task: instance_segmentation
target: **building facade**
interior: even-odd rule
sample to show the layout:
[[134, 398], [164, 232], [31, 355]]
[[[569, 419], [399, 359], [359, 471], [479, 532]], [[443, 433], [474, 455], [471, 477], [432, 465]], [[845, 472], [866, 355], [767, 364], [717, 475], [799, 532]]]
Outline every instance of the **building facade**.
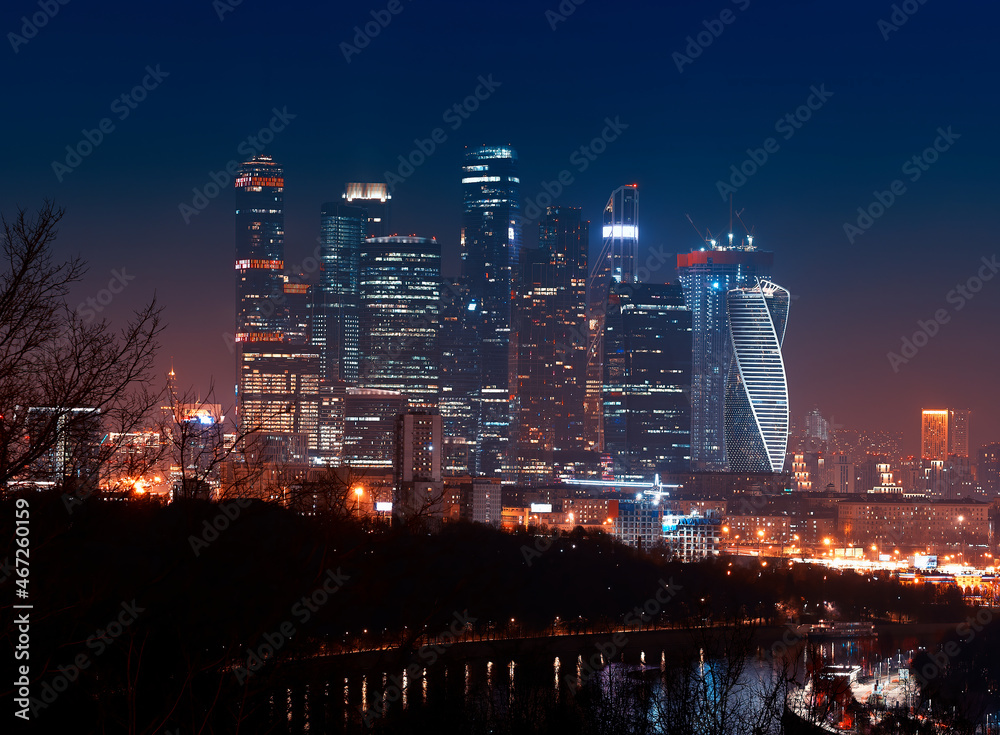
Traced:
[[588, 319], [587, 384], [585, 404], [585, 435], [591, 448], [604, 451], [603, 420], [603, 394], [604, 324], [611, 287], [616, 283], [638, 283], [637, 271], [638, 251], [638, 201], [636, 185], [627, 185], [613, 191], [605, 207], [602, 218], [602, 249], [591, 269], [588, 285]]
[[790, 298], [787, 290], [768, 281], [761, 281], [757, 287], [730, 290], [727, 295], [727, 309], [733, 356], [726, 389], [725, 414], [726, 453], [730, 468], [737, 472], [784, 472], [789, 424], [788, 392], [782, 350]]
[[283, 168], [268, 155], [257, 155], [240, 165], [235, 181], [236, 215], [236, 238], [235, 259], [236, 281], [236, 343], [281, 340], [285, 319], [283, 305], [284, 231], [283, 200]]
[[396, 437], [397, 417], [408, 409], [406, 396], [400, 392], [367, 388], [356, 388], [348, 387], [344, 402], [344, 427], [342, 464], [354, 467], [393, 472], [396, 458]]
[[649, 480], [655, 473], [682, 472], [690, 465], [690, 407], [688, 401], [691, 377], [691, 313], [685, 305], [683, 291], [676, 285], [628, 284], [616, 283], [611, 285], [604, 331], [603, 402], [605, 451], [613, 457], [615, 477]]
[[732, 363], [732, 345], [729, 329], [726, 295], [729, 290], [754, 286], [759, 278], [769, 278], [773, 260], [773, 253], [755, 250], [749, 237], [746, 245], [727, 248], [708, 242], [708, 248], [677, 256], [677, 267], [679, 279], [684, 289], [686, 303], [692, 314], [691, 447], [692, 470], [725, 471], [727, 467], [725, 440], [725, 399], [728, 376]]
[[357, 385], [360, 367], [359, 322], [360, 300], [360, 266], [361, 250], [368, 226], [368, 214], [364, 208], [338, 203], [327, 203], [322, 206], [320, 230], [320, 250], [323, 269], [314, 300], [312, 332], [312, 343], [321, 353], [321, 377], [327, 380], [341, 380], [351, 385]]
[[581, 219], [581, 209], [569, 207], [549, 207], [539, 226], [539, 249], [523, 251], [517, 297], [515, 346], [518, 351], [516, 392], [518, 417], [515, 467], [519, 484], [549, 481], [562, 464], [588, 448], [584, 428], [584, 409], [588, 339], [586, 307], [587, 256], [589, 224]]
[[367, 183], [351, 182], [346, 184], [343, 196], [344, 203], [350, 206], [363, 208], [366, 213], [365, 237], [370, 238], [391, 236], [390, 209], [391, 196], [386, 183]]
[[480, 379], [475, 403], [477, 450], [475, 454], [475, 474], [510, 478], [512, 471], [511, 440], [513, 376], [516, 369], [516, 356], [511, 349], [512, 323], [512, 298], [521, 234], [520, 187], [516, 151], [509, 146], [482, 146], [466, 150], [462, 167], [462, 183], [464, 207], [461, 241], [462, 274], [469, 288], [469, 303], [466, 316], [476, 332], [475, 346], [469, 346], [479, 366]]
[[309, 455], [317, 453], [319, 445], [319, 352], [312, 347], [280, 342], [252, 342], [243, 345], [240, 353], [239, 396], [240, 424], [243, 431], [253, 433], [261, 443], [268, 461], [307, 462]]
[[360, 259], [360, 363], [359, 380], [360, 386], [400, 392], [407, 396], [409, 409], [417, 411], [437, 411], [440, 391], [440, 327], [441, 247], [435, 239], [397, 236], [365, 240]]

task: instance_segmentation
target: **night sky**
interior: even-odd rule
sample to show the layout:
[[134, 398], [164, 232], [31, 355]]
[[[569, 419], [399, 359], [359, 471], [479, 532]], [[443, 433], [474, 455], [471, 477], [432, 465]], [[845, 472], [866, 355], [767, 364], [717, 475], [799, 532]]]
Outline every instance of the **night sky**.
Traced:
[[[730, 208], [718, 190], [749, 157], [746, 149], [770, 148], [767, 161], [737, 186], [735, 201], [761, 248], [775, 251], [774, 278], [793, 293], [785, 351], [794, 421], [815, 406], [842, 425], [904, 431], [909, 452], [916, 452], [921, 407], [973, 408], [973, 445], [1000, 440], [997, 384], [999, 276], [986, 281], [970, 300], [951, 291], [1000, 253], [993, 214], [1000, 199], [996, 32], [1000, 11], [994, 3], [903, 2], [857, 2], [581, 2], [522, 2], [265, 3], [260, 0], [151, 3], [90, 3], [72, 0], [47, 19], [36, 0], [9, 0], [0, 12], [4, 89], [0, 205], [6, 215], [50, 197], [67, 210], [57, 247], [86, 256], [92, 269], [74, 299], [94, 298], [122, 269], [129, 285], [101, 313], [117, 320], [156, 292], [169, 323], [160, 360], [162, 372], [173, 361], [183, 383], [203, 392], [214, 378], [219, 401], [231, 405], [236, 363], [224, 337], [234, 326], [234, 195], [229, 185], [186, 224], [181, 211], [247, 144], [281, 110], [294, 116], [266, 149], [285, 166], [286, 262], [297, 264], [316, 247], [321, 203], [339, 198], [345, 181], [378, 181], [438, 127], [447, 138], [394, 192], [394, 230], [439, 238], [445, 246], [447, 267], [456, 271], [461, 211], [460, 163], [464, 145], [508, 142], [520, 153], [522, 196], [533, 199], [565, 169], [574, 179], [556, 201], [580, 207], [596, 223], [611, 190], [626, 182], [639, 184], [642, 252], [684, 253], [701, 243], [687, 219], [724, 236]], [[948, 321], [896, 372], [887, 356], [941, 309]], [[845, 229], [898, 179], [896, 200], [852, 242]], [[607, 119], [627, 125], [583, 171], [575, 152], [604, 131]], [[444, 113], [476, 91], [480, 76], [499, 84], [466, 120]], [[374, 12], [391, 21], [347, 60], [343, 50]], [[66, 155], [106, 118], [104, 139], [72, 168]], [[149, 89], [133, 109], [120, 98], [145, 80]], [[674, 280], [673, 258], [649, 280]], [[13, 38], [34, 15], [46, 25]], [[801, 123], [780, 122], [808, 102]]]

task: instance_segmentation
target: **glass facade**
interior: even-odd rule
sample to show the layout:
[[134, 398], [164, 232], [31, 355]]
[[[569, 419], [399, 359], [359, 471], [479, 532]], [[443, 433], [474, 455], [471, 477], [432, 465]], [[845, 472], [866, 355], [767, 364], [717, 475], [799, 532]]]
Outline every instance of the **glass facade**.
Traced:
[[610, 287], [615, 283], [637, 283], [638, 237], [638, 212], [637, 189], [636, 185], [626, 185], [613, 191], [604, 209], [602, 221], [602, 250], [594, 262], [591, 271], [589, 287], [589, 315], [590, 343], [588, 348], [585, 408], [585, 431], [590, 447], [604, 450], [602, 387], [603, 383], [604, 323]]
[[466, 475], [471, 473], [474, 461], [477, 426], [475, 407], [480, 379], [476, 324], [467, 315], [471, 303], [468, 285], [464, 278], [443, 278], [441, 292], [441, 388], [439, 408], [444, 423], [445, 447], [445, 475]]
[[474, 456], [476, 474], [510, 479], [512, 471], [511, 442], [512, 407], [512, 382], [516, 373], [516, 353], [511, 350], [513, 277], [517, 270], [521, 231], [520, 193], [516, 151], [507, 146], [483, 146], [466, 150], [462, 168], [462, 182], [464, 209], [461, 242], [462, 274], [469, 288], [469, 304], [465, 315], [476, 335], [475, 346], [470, 345], [470, 356], [478, 361], [480, 379], [475, 401], [477, 451]]
[[283, 205], [283, 169], [269, 155], [257, 155], [242, 164], [235, 179], [236, 218], [236, 342], [247, 342], [281, 340], [284, 323], [284, 228]]
[[649, 480], [656, 473], [685, 471], [690, 463], [690, 409], [686, 396], [690, 388], [691, 364], [692, 315], [685, 305], [681, 287], [676, 285], [641, 285], [611, 284], [604, 330], [605, 350], [603, 392], [605, 451], [613, 456], [615, 478]]
[[435, 239], [415, 237], [368, 238], [363, 245], [360, 260], [360, 347], [362, 362], [358, 381], [364, 387], [401, 392], [407, 397], [409, 408], [415, 411], [437, 411], [440, 391], [440, 326], [441, 247]]
[[789, 291], [768, 281], [762, 281], [753, 289], [733, 289], [727, 293], [727, 307], [733, 354], [733, 363], [728, 376], [725, 404], [725, 438], [729, 465], [733, 472], [783, 472], [785, 460], [789, 425], [788, 390], [781, 349], [784, 337], [789, 305]]
[[692, 373], [690, 397], [691, 407], [691, 466], [692, 470], [725, 471], [728, 467], [725, 440], [725, 398], [728, 373], [733, 359], [725, 296], [730, 289], [754, 286], [759, 278], [769, 277], [774, 253], [734, 248], [730, 249], [705, 249], [677, 256], [678, 277], [684, 289], [685, 301], [692, 314]]
[[589, 223], [581, 219], [581, 209], [569, 207], [549, 207], [539, 226], [539, 249], [522, 251], [516, 310], [518, 365], [516, 389], [518, 416], [516, 464], [518, 483], [544, 482], [552, 479], [556, 469], [587, 449], [584, 427], [584, 407], [588, 337], [586, 310], [586, 290]]
[[299, 440], [288, 445], [296, 448], [292, 456], [274, 459], [306, 462], [308, 453], [316, 453], [319, 438], [318, 425], [320, 404], [319, 381], [319, 353], [314, 348], [286, 343], [267, 342], [244, 344], [240, 357], [240, 421], [244, 430], [266, 436], [285, 435], [298, 435]]
[[314, 298], [312, 343], [321, 353], [321, 376], [328, 380], [342, 380], [351, 385], [358, 383], [360, 362], [359, 325], [360, 292], [359, 288], [361, 247], [367, 231], [367, 212], [363, 208], [328, 202], [322, 206], [320, 236], [323, 273]]

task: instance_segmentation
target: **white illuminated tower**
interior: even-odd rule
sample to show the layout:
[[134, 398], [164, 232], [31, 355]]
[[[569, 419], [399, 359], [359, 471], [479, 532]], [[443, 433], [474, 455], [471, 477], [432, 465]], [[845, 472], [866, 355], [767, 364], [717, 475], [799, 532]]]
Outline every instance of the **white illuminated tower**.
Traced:
[[769, 281], [759, 281], [756, 287], [729, 290], [726, 298], [734, 365], [729, 371], [725, 400], [725, 434], [727, 458], [732, 472], [783, 472], [789, 425], [788, 389], [781, 349], [785, 332], [789, 303], [789, 291]]

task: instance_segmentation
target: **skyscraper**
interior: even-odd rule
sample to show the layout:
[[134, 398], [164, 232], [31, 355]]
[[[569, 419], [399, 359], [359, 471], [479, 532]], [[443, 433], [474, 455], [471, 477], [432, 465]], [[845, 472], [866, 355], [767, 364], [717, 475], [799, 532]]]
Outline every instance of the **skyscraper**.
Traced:
[[963, 409], [923, 409], [921, 419], [921, 458], [925, 460], [936, 460], [945, 461], [952, 457], [969, 459], [969, 423], [971, 411]]
[[612, 283], [604, 328], [604, 362], [603, 401], [605, 450], [615, 459], [615, 477], [632, 477], [647, 480], [657, 473], [686, 471], [690, 463], [690, 408], [685, 396], [691, 380], [691, 313], [685, 305], [682, 289], [679, 285], [628, 284]]
[[569, 460], [572, 452], [578, 456], [587, 449], [584, 427], [584, 408], [588, 338], [586, 304], [587, 258], [589, 223], [581, 219], [581, 210], [573, 207], [549, 207], [539, 226], [539, 249], [522, 251], [516, 311], [518, 363], [517, 392], [518, 418], [516, 464], [519, 482], [549, 481], [558, 462]]
[[236, 339], [237, 343], [281, 340], [284, 318], [283, 305], [284, 229], [283, 204], [283, 169], [268, 155], [256, 155], [241, 165], [235, 180], [236, 212]]
[[325, 203], [321, 211], [321, 257], [323, 264], [323, 273], [314, 299], [312, 343], [321, 353], [321, 377], [326, 380], [342, 380], [351, 385], [358, 383], [360, 357], [359, 336], [359, 283], [361, 246], [367, 232], [368, 216], [365, 209], [337, 203]]
[[466, 280], [460, 277], [443, 279], [441, 293], [441, 390], [439, 406], [444, 428], [444, 474], [449, 475], [467, 475], [473, 472], [477, 432], [476, 409], [480, 375], [477, 338], [477, 325], [471, 317], [477, 316], [468, 309], [472, 305]]
[[318, 450], [319, 430], [319, 354], [315, 348], [282, 342], [257, 342], [244, 345], [240, 354], [240, 423], [244, 431], [254, 433], [267, 449], [267, 460], [275, 462], [293, 461], [305, 463]]
[[602, 249], [592, 265], [588, 287], [588, 313], [590, 338], [587, 360], [587, 381], [585, 411], [586, 422], [585, 431], [588, 442], [595, 449], [604, 450], [602, 385], [604, 379], [603, 362], [604, 318], [611, 286], [615, 283], [634, 283], [638, 281], [637, 274], [638, 248], [637, 185], [626, 185], [613, 191], [603, 212]]
[[951, 409], [949, 413], [949, 455], [964, 458], [970, 458], [970, 447], [969, 428], [971, 411], [964, 409]]
[[407, 398], [410, 409], [416, 411], [437, 411], [440, 389], [440, 317], [441, 247], [435, 239], [395, 236], [365, 240], [360, 259], [360, 335], [361, 366], [359, 382], [363, 387], [402, 392]]
[[348, 205], [364, 208], [367, 215], [366, 238], [375, 237], [386, 237], [392, 235], [389, 213], [391, 196], [386, 183], [363, 183], [351, 182], [346, 184], [343, 198]]
[[784, 337], [790, 299], [788, 290], [768, 281], [761, 281], [753, 288], [734, 289], [727, 292], [727, 306], [730, 336], [733, 348], [732, 366], [729, 371], [725, 397], [725, 440], [729, 467], [736, 472], [783, 472], [789, 425], [788, 390], [781, 349]]
[[947, 459], [949, 446], [948, 425], [948, 410], [930, 410], [924, 409], [922, 413], [921, 432], [921, 459], [926, 460], [936, 460], [943, 461]]
[[479, 365], [480, 381], [476, 403], [477, 439], [476, 466], [474, 470], [477, 474], [509, 478], [511, 470], [512, 377], [516, 370], [516, 356], [511, 349], [513, 277], [516, 272], [521, 233], [520, 191], [516, 151], [507, 146], [482, 146], [466, 150], [462, 168], [464, 208], [461, 241], [462, 273], [469, 287], [469, 302], [467, 318], [474, 327], [476, 336], [475, 355]]
[[732, 349], [726, 305], [726, 294], [730, 289], [753, 287], [758, 280], [769, 277], [774, 253], [753, 250], [752, 238], [747, 238], [746, 244], [724, 248], [710, 241], [711, 248], [677, 255], [678, 276], [684, 290], [686, 303], [692, 313], [692, 376], [690, 397], [691, 407], [691, 445], [692, 469], [721, 471], [727, 469], [725, 438], [725, 399], [728, 374], [732, 361]]

